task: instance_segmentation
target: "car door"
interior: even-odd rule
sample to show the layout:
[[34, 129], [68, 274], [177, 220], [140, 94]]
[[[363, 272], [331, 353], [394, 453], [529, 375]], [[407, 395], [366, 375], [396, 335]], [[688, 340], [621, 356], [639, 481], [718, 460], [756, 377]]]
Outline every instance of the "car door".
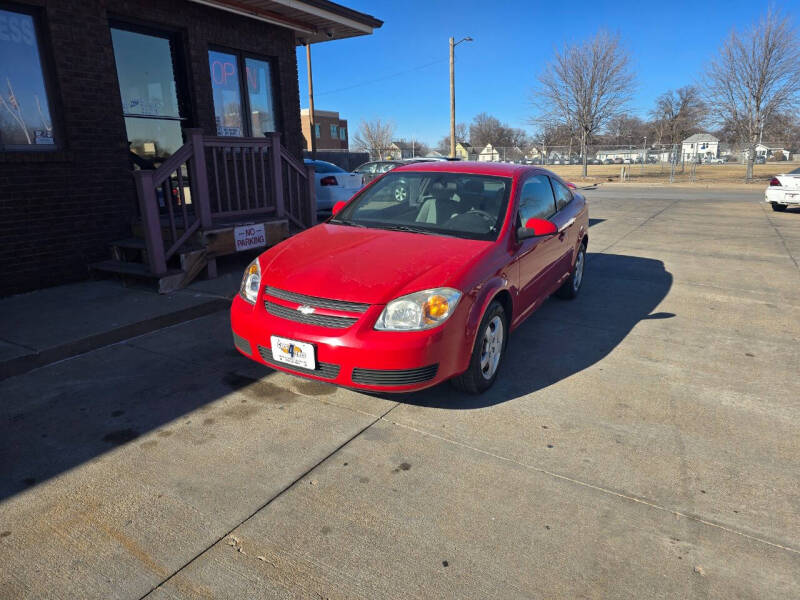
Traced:
[[575, 222], [583, 204], [577, 202], [571, 190], [561, 181], [554, 177], [549, 177], [555, 199], [556, 205], [556, 212], [550, 219], [558, 229], [558, 234], [554, 239], [558, 241], [557, 255], [553, 270], [555, 286], [559, 284], [569, 275], [572, 265], [574, 251], [577, 247], [579, 228]]
[[[556, 277], [552, 267], [558, 261], [562, 244], [557, 235], [552, 235], [525, 239], [516, 241], [516, 259], [518, 267], [518, 285], [519, 319], [523, 319], [545, 299], [550, 292]], [[530, 218], [550, 219], [556, 212], [556, 205], [552, 187], [548, 177], [543, 174], [533, 174], [526, 179], [520, 188], [517, 216], [517, 227], [522, 226]]]

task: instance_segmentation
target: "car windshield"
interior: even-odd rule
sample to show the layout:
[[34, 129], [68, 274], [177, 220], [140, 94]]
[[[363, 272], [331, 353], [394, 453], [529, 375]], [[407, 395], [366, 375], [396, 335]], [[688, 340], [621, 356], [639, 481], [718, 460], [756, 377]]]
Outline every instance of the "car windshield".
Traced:
[[502, 226], [507, 208], [511, 182], [510, 178], [462, 173], [432, 172], [405, 172], [389, 172], [370, 187], [366, 189], [331, 219], [331, 223], [337, 224], [461, 237], [479, 240], [496, 240]]

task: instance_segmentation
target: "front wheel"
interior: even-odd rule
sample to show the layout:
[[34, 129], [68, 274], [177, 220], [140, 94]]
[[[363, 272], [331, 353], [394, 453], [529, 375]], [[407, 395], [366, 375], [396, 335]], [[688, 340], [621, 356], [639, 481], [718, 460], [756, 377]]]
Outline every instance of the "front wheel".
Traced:
[[778, 212], [782, 212], [786, 210], [787, 209], [787, 205], [774, 202], [772, 204], [771, 202], [772, 210]]
[[468, 369], [462, 374], [451, 379], [452, 385], [458, 390], [472, 394], [479, 394], [487, 390], [495, 381], [504, 355], [507, 342], [507, 320], [505, 311], [499, 302], [493, 301], [485, 313], [478, 330], [478, 334]]
[[557, 296], [564, 299], [573, 299], [578, 295], [583, 279], [586, 256], [586, 246], [582, 243], [576, 258], [574, 267], [569, 277], [556, 292]]

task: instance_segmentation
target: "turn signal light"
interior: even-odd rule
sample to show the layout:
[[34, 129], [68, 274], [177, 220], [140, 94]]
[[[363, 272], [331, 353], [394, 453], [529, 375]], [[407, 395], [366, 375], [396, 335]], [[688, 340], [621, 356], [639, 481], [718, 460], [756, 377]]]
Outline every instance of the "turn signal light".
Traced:
[[782, 186], [782, 185], [778, 178], [774, 177], [775, 178], [772, 178], [769, 185], [772, 186]]
[[334, 186], [339, 184], [334, 176], [327, 176], [320, 179], [320, 185], [324, 186], [328, 186], [332, 185]]

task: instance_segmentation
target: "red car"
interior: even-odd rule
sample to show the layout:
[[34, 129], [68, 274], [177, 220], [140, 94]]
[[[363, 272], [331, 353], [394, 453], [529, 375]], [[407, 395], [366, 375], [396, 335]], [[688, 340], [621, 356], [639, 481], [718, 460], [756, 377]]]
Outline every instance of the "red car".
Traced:
[[[508, 164], [457, 162], [429, 162], [399, 167], [378, 178], [347, 202], [336, 205], [332, 218], [267, 250], [247, 267], [240, 290], [230, 309], [234, 344], [247, 357], [279, 370], [348, 387], [376, 391], [401, 392], [422, 389], [449, 379], [461, 390], [477, 394], [489, 388], [496, 379], [510, 332], [520, 325], [551, 293], [570, 299], [578, 295], [583, 277], [588, 236], [588, 212], [585, 199], [552, 172], [536, 167]], [[406, 182], [410, 194], [399, 202], [393, 192], [398, 177]]]

